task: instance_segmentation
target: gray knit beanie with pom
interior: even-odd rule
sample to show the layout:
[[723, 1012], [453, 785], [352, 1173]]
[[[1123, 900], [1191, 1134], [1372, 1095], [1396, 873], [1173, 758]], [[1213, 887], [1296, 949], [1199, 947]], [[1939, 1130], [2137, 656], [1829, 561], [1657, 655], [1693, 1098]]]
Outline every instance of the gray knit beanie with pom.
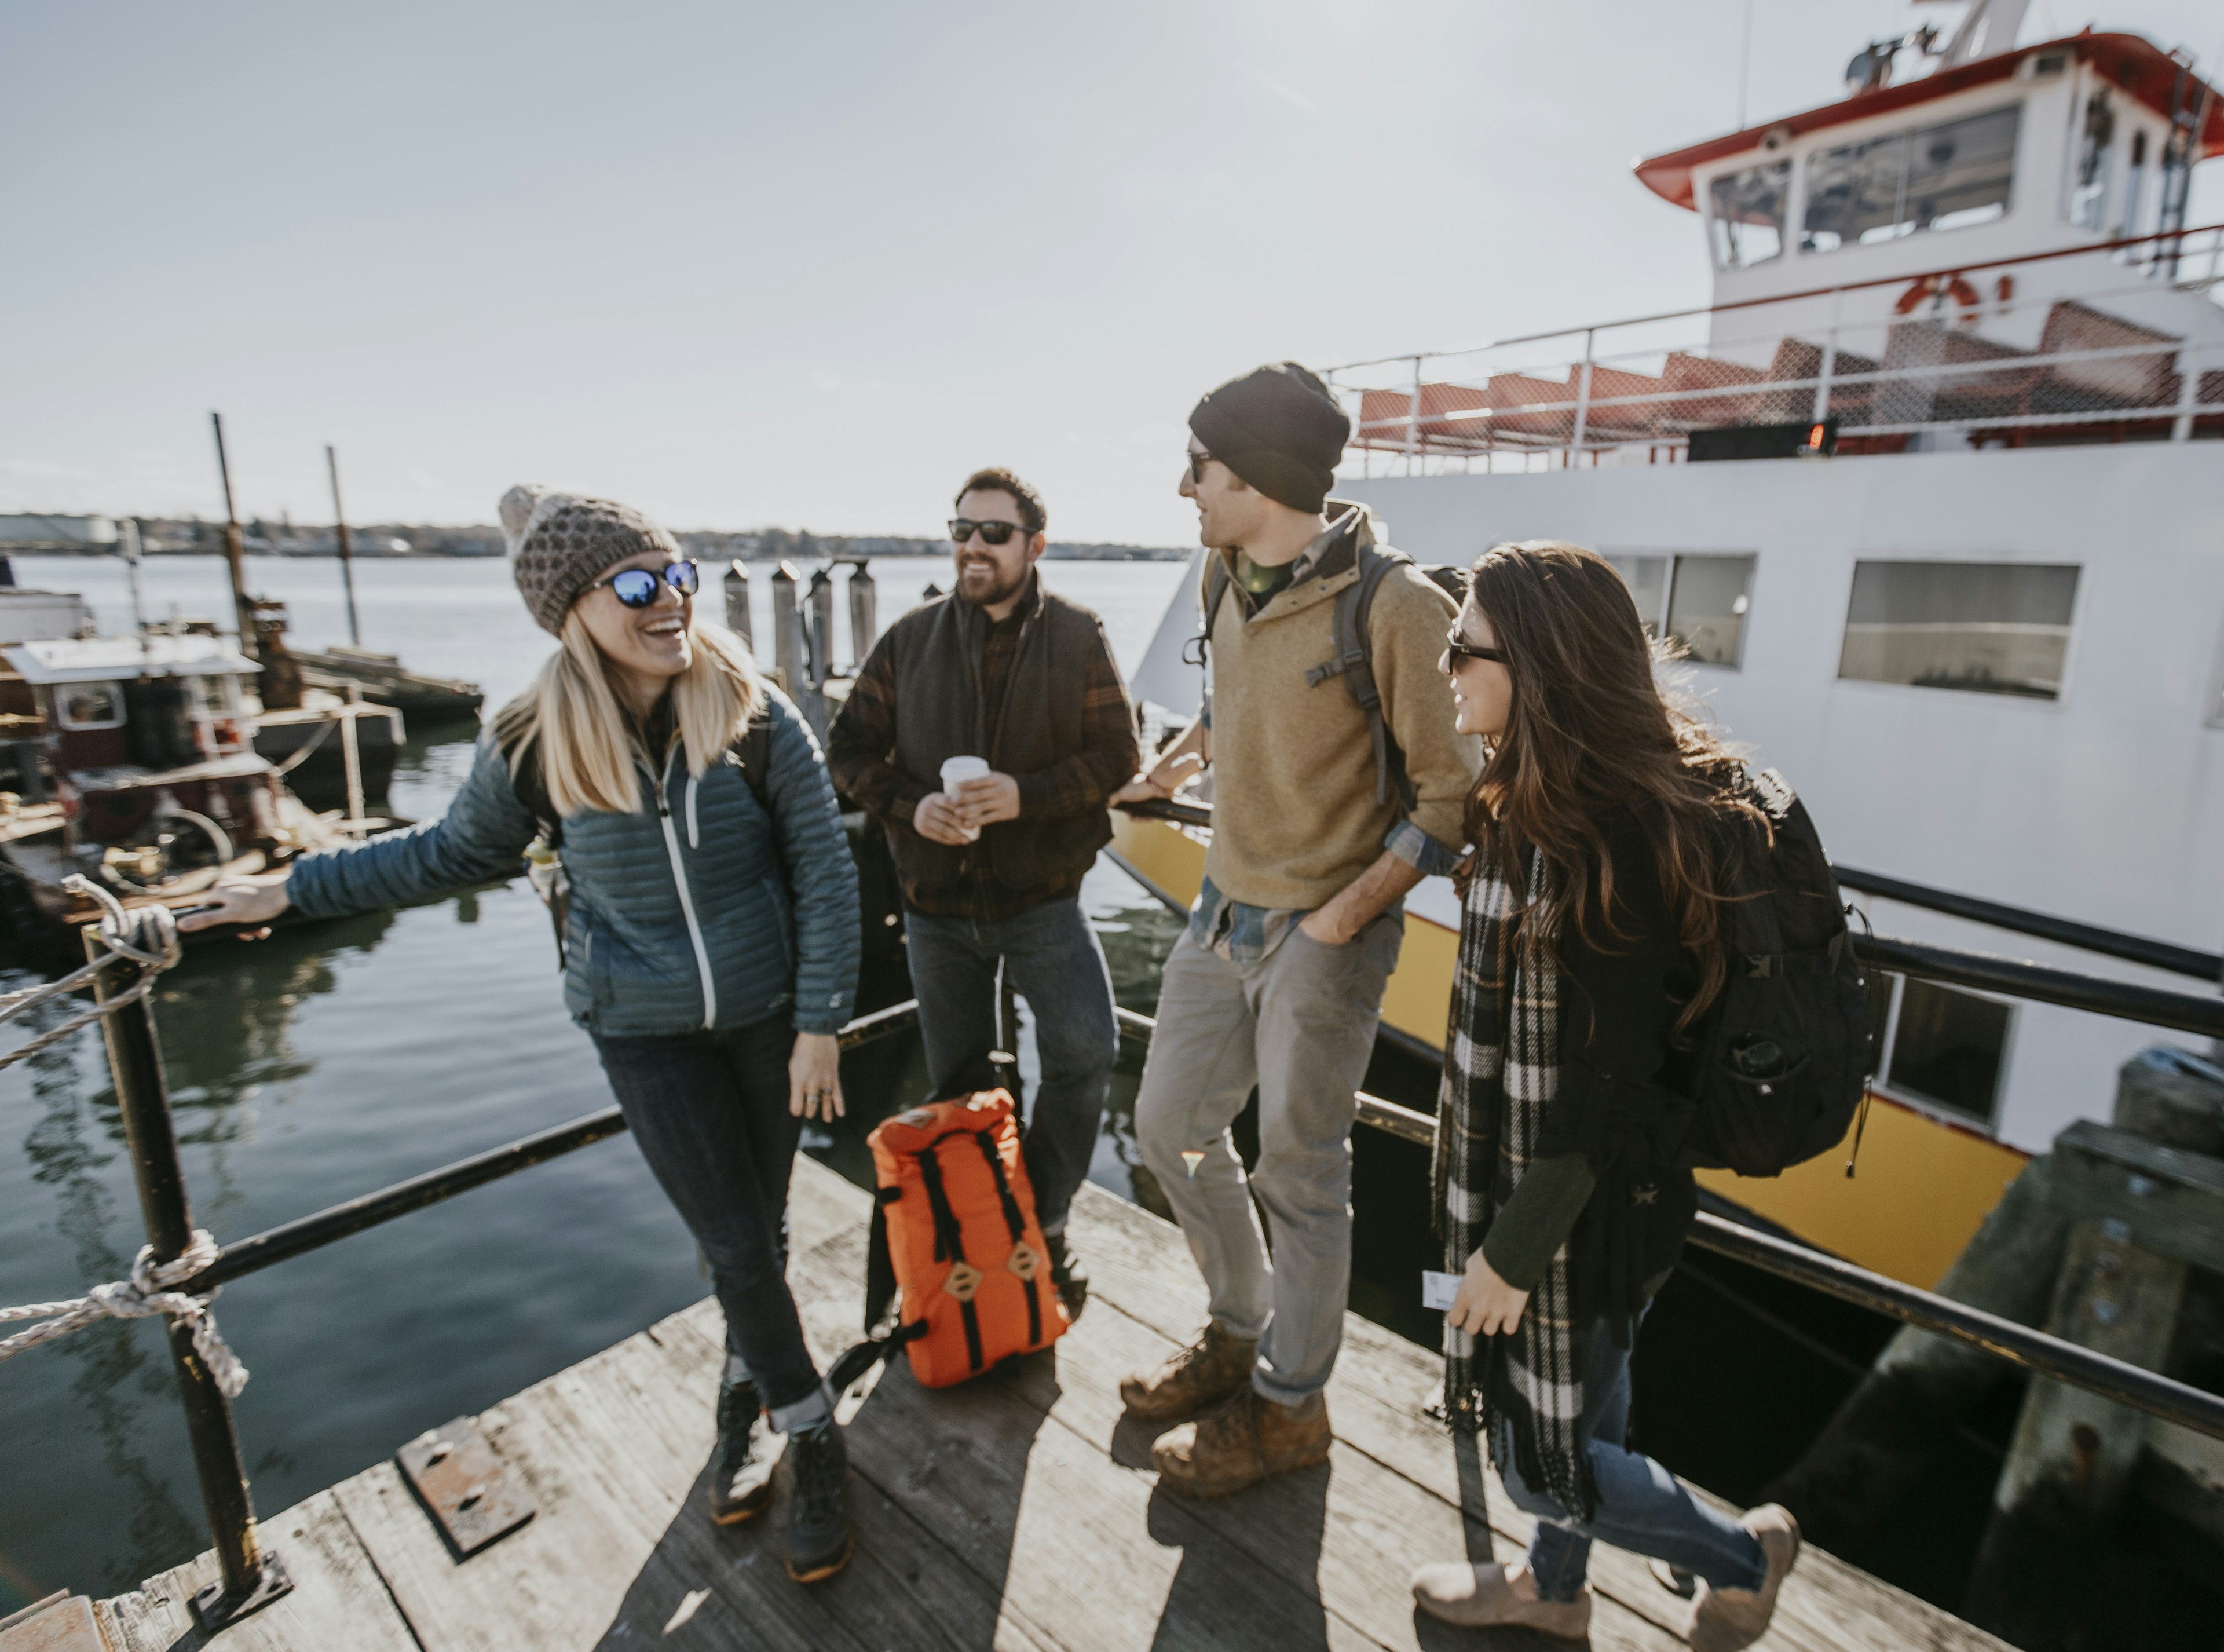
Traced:
[[656, 551], [675, 559], [683, 554], [673, 535], [638, 510], [614, 502], [556, 492], [528, 484], [512, 488], [502, 497], [499, 509], [517, 585], [536, 623], [552, 634], [559, 634], [572, 603], [612, 564], [644, 551]]

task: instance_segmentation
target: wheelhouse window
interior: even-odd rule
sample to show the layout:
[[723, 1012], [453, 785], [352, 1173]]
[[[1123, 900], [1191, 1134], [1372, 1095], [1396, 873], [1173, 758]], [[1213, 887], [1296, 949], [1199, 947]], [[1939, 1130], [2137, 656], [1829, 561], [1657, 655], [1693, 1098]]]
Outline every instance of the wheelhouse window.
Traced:
[[122, 684], [112, 680], [63, 684], [54, 691], [60, 726], [74, 730], [109, 729], [121, 726], [125, 719]]
[[1816, 152], [1808, 160], [1801, 250], [1817, 253], [1893, 239], [1920, 231], [1967, 227], [2002, 218], [2011, 205], [2013, 164], [2021, 111], [2019, 104], [1956, 121], [1889, 134]]
[[2088, 98], [2071, 186], [2069, 213], [2073, 225], [2089, 229], [2100, 230], [2106, 216], [2115, 124], [2113, 105], [2104, 92]]
[[[1987, 1127], [1995, 1118], [2013, 1014], [2008, 1004], [1931, 982], [1908, 978], [1883, 984], [1881, 998], [1890, 1005], [1897, 985], [1896, 1013], [1890, 1015], [1888, 1048], [1883, 1052], [1886, 1082], [1891, 1089]], [[1872, 988], [1873, 1026], [1878, 991]]]
[[1946, 562], [1861, 561], [1857, 562], [1838, 675], [1842, 678], [2052, 699], [2060, 694], [2079, 572], [2076, 566]]
[[1791, 164], [1787, 159], [1715, 178], [1709, 187], [1709, 222], [1716, 267], [1723, 270], [1747, 268], [1776, 258], [1783, 250], [1791, 178]]
[[1741, 662], [1743, 622], [1747, 611], [1754, 557], [1749, 554], [1652, 554], [1615, 552], [1606, 556], [1628, 585], [1647, 636], [1657, 639], [1664, 636], [1684, 647], [1689, 659], [1698, 663], [1736, 668]]

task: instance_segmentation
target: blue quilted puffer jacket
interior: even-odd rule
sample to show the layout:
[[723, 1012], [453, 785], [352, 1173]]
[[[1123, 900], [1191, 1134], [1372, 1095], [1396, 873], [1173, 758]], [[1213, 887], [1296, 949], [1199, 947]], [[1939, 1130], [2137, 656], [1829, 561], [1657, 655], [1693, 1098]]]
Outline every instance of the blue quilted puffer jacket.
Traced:
[[[833, 1033], [851, 1017], [860, 952], [857, 877], [821, 752], [794, 706], [772, 690], [768, 809], [760, 804], [733, 750], [696, 781], [677, 742], [659, 776], [640, 767], [643, 806], [631, 814], [586, 810], [565, 820], [561, 856], [572, 889], [565, 948], [566, 1005], [589, 1031], [615, 1036], [662, 1035], [742, 1026], [786, 1010], [798, 1032]], [[303, 914], [321, 918], [393, 907], [517, 874], [538, 824], [515, 793], [509, 766], [490, 732], [482, 736], [471, 774], [443, 819], [295, 862], [287, 893]]]

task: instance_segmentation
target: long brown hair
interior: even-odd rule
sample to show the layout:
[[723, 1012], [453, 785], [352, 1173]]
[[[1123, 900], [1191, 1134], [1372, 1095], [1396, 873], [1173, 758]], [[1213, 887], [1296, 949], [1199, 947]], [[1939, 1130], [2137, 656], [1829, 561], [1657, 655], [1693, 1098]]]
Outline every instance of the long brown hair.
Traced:
[[[1614, 919], [1615, 868], [1598, 816], [1618, 807], [1629, 808], [1652, 848], [1658, 881], [1683, 945], [1700, 963], [1701, 984], [1674, 1024], [1680, 1035], [1718, 994], [1727, 973], [1718, 922], [1741, 822], [1767, 832], [1767, 816], [1747, 799], [1742, 761], [1681, 696], [1662, 692], [1654, 668], [1675, 655], [1647, 639], [1628, 588], [1612, 566], [1594, 552], [1565, 541], [1541, 540], [1496, 545], [1472, 566], [1469, 600], [1489, 621], [1513, 683], [1507, 718], [1468, 799], [1467, 828], [1479, 854], [1494, 858], [1511, 888], [1524, 889], [1531, 851], [1541, 855], [1547, 874], [1521, 922], [1532, 939], [1555, 939], [1571, 918], [1583, 940], [1595, 944], [1594, 917], [1608, 938], [1627, 938]], [[1589, 910], [1591, 868], [1597, 867], [1600, 914]]]

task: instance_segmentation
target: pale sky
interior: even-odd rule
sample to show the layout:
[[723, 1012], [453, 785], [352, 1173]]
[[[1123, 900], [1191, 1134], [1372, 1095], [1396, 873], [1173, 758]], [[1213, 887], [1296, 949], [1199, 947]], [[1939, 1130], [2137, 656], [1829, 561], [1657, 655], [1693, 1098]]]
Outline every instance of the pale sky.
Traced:
[[[1187, 543], [1195, 516], [1174, 495], [1187, 411], [1204, 389], [1267, 358], [1332, 363], [1705, 303], [1710, 285], [1696, 218], [1657, 200], [1630, 175], [1629, 161], [1734, 126], [1745, 0], [1124, 0], [1124, 3], [387, 3], [374, 7], [6, 0], [0, 34], [0, 510], [221, 514], [206, 414], [225, 412], [242, 515], [327, 520], [322, 444], [338, 444], [352, 520], [490, 522], [502, 490], [527, 478], [622, 498], [678, 528], [784, 525], [825, 532], [932, 534], [970, 468], [1008, 464], [1044, 491], [1055, 538]], [[1751, 119], [1835, 100], [1845, 61], [1867, 41], [1961, 9], [1887, 0], [1751, 0]], [[2032, 0], [2025, 41], [2096, 25], [2192, 48], [2210, 70], [2224, 44], [2218, 0], [2081, 8], [2090, 0]], [[2221, 161], [2197, 174], [2194, 223], [2224, 212]]]

